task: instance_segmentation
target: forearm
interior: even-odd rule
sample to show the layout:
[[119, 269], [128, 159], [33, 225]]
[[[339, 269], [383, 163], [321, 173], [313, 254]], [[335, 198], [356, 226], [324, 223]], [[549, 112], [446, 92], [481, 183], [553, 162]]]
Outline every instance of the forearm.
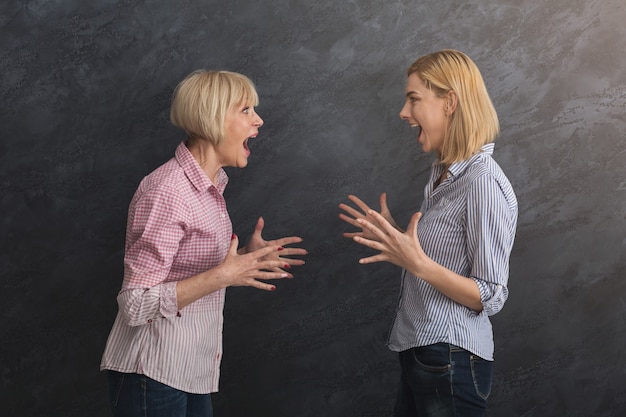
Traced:
[[179, 310], [199, 299], [211, 293], [227, 287], [231, 285], [226, 275], [219, 266], [218, 266], [188, 278], [177, 282], [176, 287], [176, 297]]
[[415, 276], [418, 277], [434, 287], [443, 294], [449, 298], [477, 312], [481, 312], [483, 308], [480, 292], [478, 286], [474, 280], [460, 275], [429, 259], [429, 262], [422, 264], [420, 268], [412, 268], [408, 270]]

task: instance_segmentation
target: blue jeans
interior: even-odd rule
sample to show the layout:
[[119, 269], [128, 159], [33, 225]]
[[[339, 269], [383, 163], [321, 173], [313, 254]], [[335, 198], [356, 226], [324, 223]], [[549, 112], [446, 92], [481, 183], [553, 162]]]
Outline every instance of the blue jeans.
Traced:
[[151, 379], [142, 374], [121, 373], [113, 371], [108, 371], [109, 391], [109, 398], [113, 416], [118, 417], [213, 417], [212, 403], [210, 394], [192, 394], [181, 391]]
[[485, 360], [459, 347], [445, 343], [438, 343], [433, 345], [409, 349], [399, 354], [402, 374], [394, 415], [396, 417], [483, 417], [487, 406], [487, 399], [491, 390], [493, 363]]

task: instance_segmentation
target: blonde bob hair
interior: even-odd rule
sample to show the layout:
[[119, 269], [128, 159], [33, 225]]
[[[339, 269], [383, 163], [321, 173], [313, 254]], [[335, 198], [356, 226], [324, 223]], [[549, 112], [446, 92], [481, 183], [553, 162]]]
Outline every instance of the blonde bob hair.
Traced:
[[189, 141], [207, 140], [216, 145], [220, 144], [225, 138], [224, 122], [227, 111], [232, 107], [246, 102], [253, 106], [257, 106], [259, 101], [256, 89], [252, 81], [247, 77], [238, 73], [226, 71], [210, 71], [201, 69], [193, 72], [184, 78], [174, 90], [170, 112], [170, 119], [173, 125], [180, 128], [186, 132]]
[[442, 146], [440, 157], [441, 162], [447, 165], [464, 160], [479, 151], [483, 145], [494, 141], [499, 133], [499, 123], [497, 114], [490, 98], [478, 67], [468, 56], [461, 52], [455, 50], [445, 49], [418, 58], [408, 69], [408, 75], [417, 74], [426, 87], [433, 91], [437, 97], [445, 99], [455, 95], [456, 101]]

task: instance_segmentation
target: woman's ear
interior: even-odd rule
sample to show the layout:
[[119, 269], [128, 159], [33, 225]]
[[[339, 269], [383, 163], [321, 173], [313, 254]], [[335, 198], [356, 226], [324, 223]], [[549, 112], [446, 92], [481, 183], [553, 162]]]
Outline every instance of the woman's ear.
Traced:
[[453, 90], [449, 90], [446, 95], [446, 106], [445, 104], [446, 115], [450, 116], [451, 115], [455, 112], [457, 106], [458, 100], [457, 94]]

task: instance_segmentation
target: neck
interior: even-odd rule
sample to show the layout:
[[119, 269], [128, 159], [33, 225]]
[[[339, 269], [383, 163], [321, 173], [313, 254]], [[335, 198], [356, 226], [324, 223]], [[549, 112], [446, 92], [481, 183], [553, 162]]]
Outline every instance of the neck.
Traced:
[[188, 140], [186, 144], [188, 149], [203, 171], [212, 182], [216, 184], [222, 164], [220, 164], [214, 145], [210, 142], [206, 140]]

